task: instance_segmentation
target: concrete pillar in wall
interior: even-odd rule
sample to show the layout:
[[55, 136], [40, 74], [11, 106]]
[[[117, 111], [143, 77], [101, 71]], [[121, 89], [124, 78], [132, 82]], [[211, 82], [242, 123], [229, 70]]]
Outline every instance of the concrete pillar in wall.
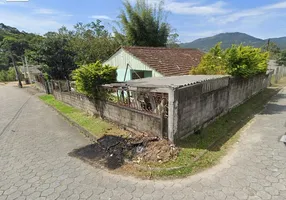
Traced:
[[168, 114], [168, 139], [172, 142], [174, 142], [175, 136], [177, 134], [178, 128], [178, 90], [176, 89], [170, 89], [169, 94], [168, 105], [169, 109]]

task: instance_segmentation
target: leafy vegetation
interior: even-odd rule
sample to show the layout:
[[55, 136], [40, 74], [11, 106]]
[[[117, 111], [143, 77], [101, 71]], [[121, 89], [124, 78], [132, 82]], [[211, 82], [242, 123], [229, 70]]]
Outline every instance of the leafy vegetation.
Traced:
[[245, 78], [254, 76], [254, 75], [266, 73], [268, 65], [268, 56], [269, 56], [268, 52], [263, 53], [260, 48], [256, 48], [249, 46], [244, 46], [240, 45], [240, 46], [233, 45], [233, 46], [225, 51], [225, 56], [227, 73], [233, 76], [241, 77]]
[[286, 66], [286, 50], [283, 50], [279, 55], [277, 60], [277, 64]]
[[[119, 25], [120, 31], [115, 30], [115, 36], [118, 41], [122, 44], [136, 46], [151, 46], [155, 47], [166, 46], [170, 35], [171, 30], [170, 26], [166, 21], [166, 14], [163, 8], [163, 0], [157, 5], [151, 5], [145, 0], [137, 0], [134, 6], [132, 6], [131, 2], [128, 0], [124, 2], [124, 8], [119, 16], [120, 20]], [[177, 35], [172, 35], [173, 37]]]
[[208, 75], [219, 74], [227, 74], [226, 67], [225, 53], [221, 48], [221, 43], [218, 43], [207, 53], [204, 55], [198, 67], [194, 68], [191, 69], [190, 73], [194, 75], [204, 74]]
[[1, 82], [15, 81], [16, 80], [16, 76], [15, 69], [11, 67], [12, 68], [10, 68], [7, 70], [0, 70], [0, 82]]
[[219, 43], [209, 51], [211, 52], [204, 55], [201, 62], [198, 67], [191, 69], [191, 74], [228, 74], [233, 76], [246, 78], [251, 77], [258, 74], [266, 73], [268, 64], [268, 52], [262, 52], [260, 48], [256, 48], [249, 46], [238, 45], [233, 45], [232, 47], [225, 50], [221, 50], [221, 43]]
[[[18, 66], [23, 64], [25, 53], [26, 50], [30, 49], [30, 44], [32, 44], [32, 39], [37, 35], [24, 32], [20, 32], [18, 29], [8, 26], [7, 26], [2, 23], [0, 23], [0, 72], [2, 69], [1, 76], [2, 76], [2, 80], [15, 80], [15, 75], [12, 79], [11, 76], [11, 70], [9, 70], [10, 67], [14, 67], [14, 69], [19, 80], [21, 79], [21, 74], [18, 68]], [[20, 81], [19, 82], [19, 86], [21, 87], [22, 85]], [[4, 71], [3, 70], [6, 70], [6, 72]]]
[[77, 66], [75, 63], [75, 57], [74, 59], [75, 53], [70, 49], [69, 48], [69, 42], [68, 38], [64, 35], [60, 33], [48, 32], [50, 33], [45, 34], [45, 38], [42, 42], [42, 44], [38, 51], [41, 56], [41, 61], [44, 65], [42, 70], [48, 74], [48, 75], [54, 79], [58, 80], [65, 79], [69, 79], [69, 75], [72, 71], [73, 70], [77, 68]]
[[97, 62], [92, 64], [84, 65], [77, 69], [73, 71], [73, 79], [75, 80], [76, 86], [77, 91], [91, 97], [95, 97], [98, 96], [100, 91], [99, 88], [100, 85], [109, 83], [116, 82], [117, 73], [116, 72], [117, 67], [113, 67], [108, 65], [102, 65], [99, 61]]
[[106, 134], [113, 135], [124, 135], [127, 133], [126, 132], [111, 124], [102, 120], [99, 118], [97, 118], [90, 116], [83, 112], [73, 107], [69, 106], [62, 102], [55, 99], [54, 96], [50, 95], [43, 95], [39, 97], [39, 98], [45, 102], [47, 104], [53, 107], [62, 114], [72, 121], [76, 123], [87, 130], [95, 136], [99, 138]]
[[108, 59], [116, 50], [120, 45], [111, 35], [102, 24], [100, 20], [95, 21], [97, 22], [92, 22], [87, 24], [77, 23], [74, 27], [75, 31], [69, 31], [70, 39], [70, 46], [73, 51], [76, 52], [75, 61], [77, 65], [82, 65], [94, 63], [98, 61], [104, 61]]

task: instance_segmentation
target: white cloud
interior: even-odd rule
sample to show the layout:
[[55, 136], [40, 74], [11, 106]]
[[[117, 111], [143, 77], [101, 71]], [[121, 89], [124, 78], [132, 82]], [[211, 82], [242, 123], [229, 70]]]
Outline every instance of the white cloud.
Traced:
[[37, 8], [39, 9], [34, 9], [34, 13], [37, 14], [48, 14], [46, 15], [56, 14], [57, 12], [55, 10], [42, 8]]
[[237, 21], [242, 19], [245, 18], [263, 15], [272, 11], [273, 11], [286, 8], [286, 1], [278, 3], [277, 3], [251, 9], [243, 10], [238, 12], [234, 12], [227, 15], [216, 17], [211, 18], [210, 22], [215, 22], [221, 24], [225, 24]]
[[111, 20], [112, 20], [112, 18], [108, 16], [104, 15], [94, 15], [89, 18], [98, 19]]
[[215, 35], [219, 33], [225, 32], [221, 29], [219, 30], [210, 30], [198, 32], [182, 32], [181, 31], [180, 36], [187, 37], [207, 37]]
[[219, 1], [215, 3], [207, 5], [203, 5], [196, 3], [188, 2], [168, 1], [164, 6], [166, 10], [176, 14], [196, 15], [211, 15], [224, 14], [229, 12], [229, 10], [224, 8], [226, 4], [225, 2], [221, 1]]
[[[27, 32], [31, 32], [40, 34], [44, 34], [49, 31], [56, 31], [64, 25], [68, 27], [72, 27], [68, 22], [68, 21], [72, 15], [64, 12], [52, 9], [42, 8], [36, 6], [32, 4], [26, 5], [28, 4], [4, 4], [8, 6], [0, 7], [0, 18], [2, 23], [18, 28], [19, 30], [23, 30]], [[16, 8], [11, 10], [11, 7]], [[19, 6], [22, 9], [18, 9]]]
[[[227, 4], [223, 1], [218, 1], [214, 3], [210, 4], [202, 4], [199, 0], [187, 1], [169, 0], [165, 0], [164, 3], [164, 9], [169, 12], [177, 14], [192, 15], [210, 15], [225, 14], [229, 12], [229, 10], [224, 8]], [[161, 0], [148, 0], [149, 5], [150, 4], [158, 4], [163, 1]], [[136, 0], [131, 0], [132, 4], [136, 2]]]
[[74, 15], [67, 13], [52, 9], [42, 8], [36, 8], [34, 9], [33, 10], [33, 14], [44, 15], [48, 15], [60, 17], [70, 17]]
[[10, 26], [12, 26], [24, 31], [36, 33], [43, 34], [49, 31], [55, 31], [59, 28], [63, 26], [64, 24], [57, 21], [53, 19], [37, 17], [34, 17], [26, 14], [13, 12], [7, 11], [3, 11], [1, 10], [0, 14], [1, 22]]
[[270, 5], [262, 7], [264, 8], [264, 10], [275, 9], [281, 9], [286, 8], [286, 2], [284, 2], [286, 1], [282, 2]]

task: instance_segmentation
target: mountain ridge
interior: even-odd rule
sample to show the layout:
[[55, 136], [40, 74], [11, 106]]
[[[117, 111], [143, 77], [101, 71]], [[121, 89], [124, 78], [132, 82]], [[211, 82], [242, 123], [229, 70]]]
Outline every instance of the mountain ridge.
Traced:
[[221, 33], [213, 36], [202, 38], [200, 38], [191, 42], [183, 43], [180, 44], [180, 47], [185, 48], [197, 48], [203, 51], [207, 51], [219, 42], [222, 42], [222, 48], [227, 48], [231, 47], [232, 44], [237, 44], [237, 45], [241, 44], [246, 45], [257, 47], [261, 47], [265, 44], [266, 44], [269, 39], [273, 42], [277, 44], [281, 49], [286, 49], [286, 37], [282, 37], [265, 39], [256, 38], [256, 37], [249, 35], [245, 33], [237, 32], [228, 32], [224, 33]]

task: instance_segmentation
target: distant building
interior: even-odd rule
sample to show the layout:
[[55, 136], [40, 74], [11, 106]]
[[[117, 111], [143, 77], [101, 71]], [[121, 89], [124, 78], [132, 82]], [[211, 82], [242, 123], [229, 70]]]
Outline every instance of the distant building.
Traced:
[[28, 68], [24, 66], [21, 66], [20, 69], [26, 80], [27, 79], [31, 79], [30, 81], [33, 83], [37, 81], [38, 81], [39, 77], [42, 73], [39, 69], [43, 66], [37, 65], [29, 65]]
[[176, 76], [184, 75], [188, 75], [191, 67], [195, 67], [199, 64], [203, 54], [200, 50], [194, 49], [168, 48], [160, 47], [121, 47], [113, 56], [103, 63], [118, 67], [117, 74], [117, 81], [121, 82], [131, 80], [142, 78], [153, 77]]

